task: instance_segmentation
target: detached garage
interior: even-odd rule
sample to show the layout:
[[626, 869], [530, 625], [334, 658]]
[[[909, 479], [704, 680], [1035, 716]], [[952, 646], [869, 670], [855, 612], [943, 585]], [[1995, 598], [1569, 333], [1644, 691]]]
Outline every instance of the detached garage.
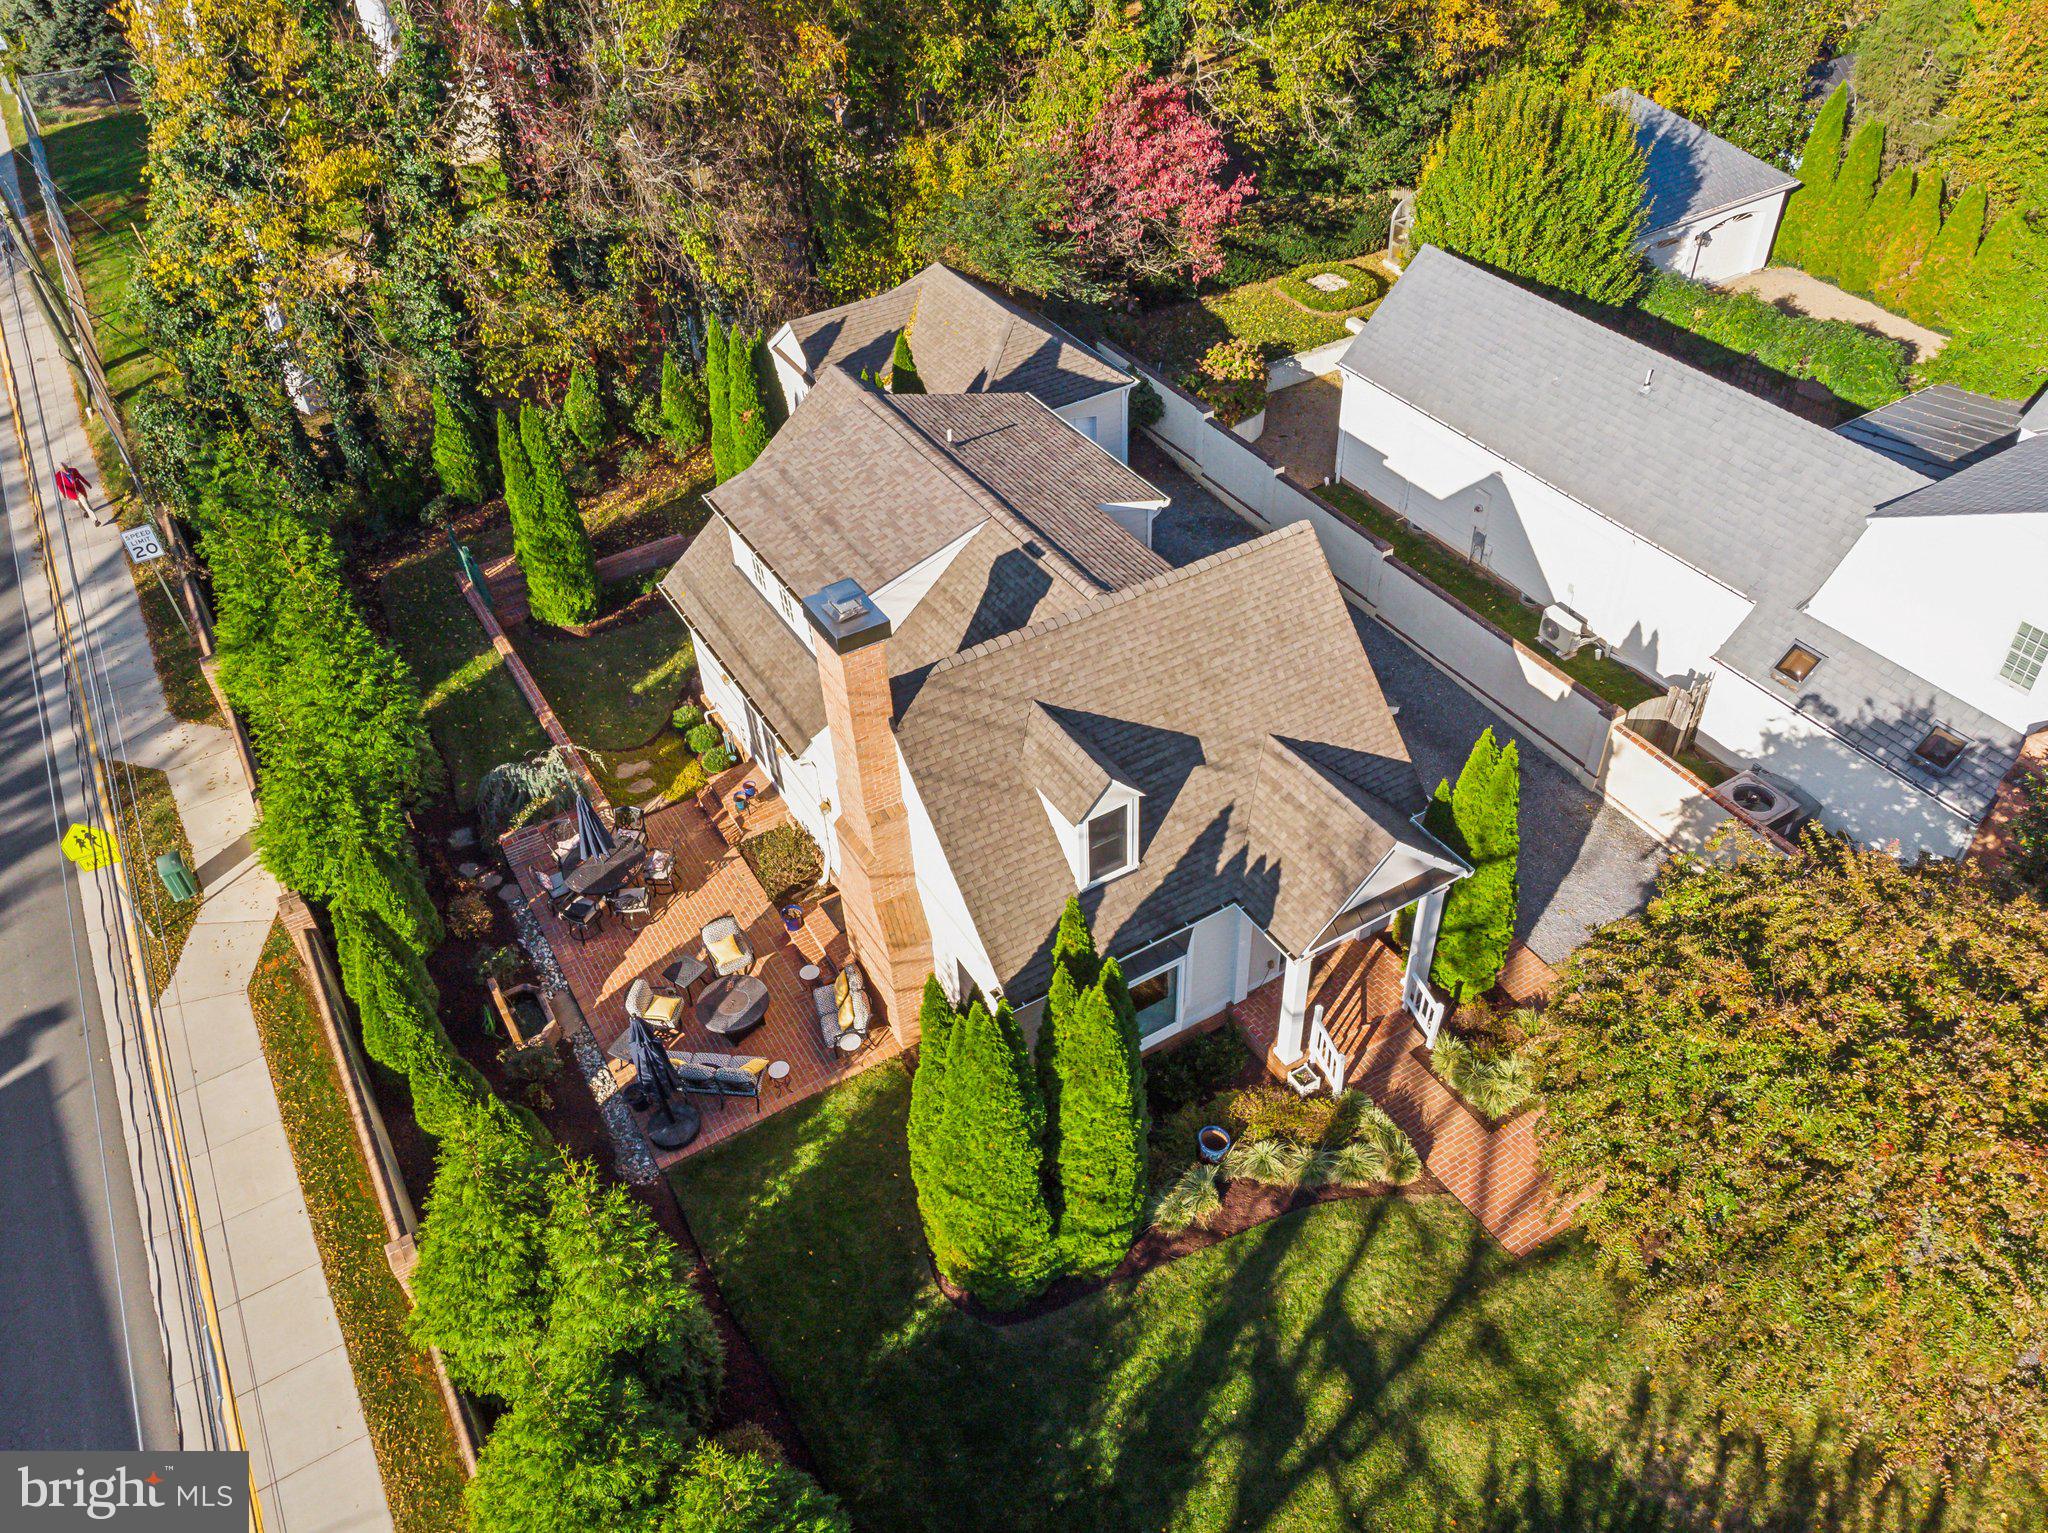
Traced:
[[1705, 282], [1724, 282], [1766, 266], [1787, 197], [1799, 184], [1796, 178], [1633, 91], [1622, 90], [1608, 98], [1635, 123], [1637, 141], [1645, 153], [1648, 214], [1638, 246], [1654, 265], [1681, 276]]

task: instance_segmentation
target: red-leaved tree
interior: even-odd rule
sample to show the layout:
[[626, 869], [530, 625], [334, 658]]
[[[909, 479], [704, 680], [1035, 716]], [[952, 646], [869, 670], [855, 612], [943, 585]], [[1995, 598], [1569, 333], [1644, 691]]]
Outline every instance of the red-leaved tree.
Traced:
[[1182, 87], [1133, 74], [1113, 89], [1086, 130], [1067, 133], [1060, 146], [1067, 164], [1067, 204], [1062, 221], [1085, 265], [1100, 272], [1130, 277], [1200, 279], [1222, 269], [1220, 236], [1255, 190], [1251, 176], [1242, 173], [1226, 184], [1222, 178], [1228, 158], [1220, 132], [1192, 110]]

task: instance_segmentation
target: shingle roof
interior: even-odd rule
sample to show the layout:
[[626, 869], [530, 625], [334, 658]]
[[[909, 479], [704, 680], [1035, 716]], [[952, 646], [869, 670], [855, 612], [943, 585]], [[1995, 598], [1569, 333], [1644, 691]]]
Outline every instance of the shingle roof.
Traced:
[[902, 284], [873, 297], [789, 322], [813, 378], [830, 369], [879, 375], [886, 369], [897, 333], [908, 327], [918, 373], [932, 393], [1028, 392], [1054, 409], [1133, 381], [1048, 320], [1028, 312], [936, 262]]
[[1130, 775], [1093, 740], [1086, 715], [1067, 708], [1050, 708], [1035, 702], [1029, 705], [1021, 765], [1025, 778], [1068, 822], [1078, 825], [1113, 783], [1127, 781]]
[[2048, 433], [2048, 387], [2044, 387], [2022, 411], [2020, 423], [2024, 429], [2037, 433]]
[[[1410, 822], [1425, 797], [1312, 529], [1295, 525], [969, 650], [933, 666], [897, 723], [901, 752], [1007, 994], [1027, 1000], [1044, 989], [1047, 942], [1074, 881], [1032, 778], [1030, 738], [1036, 719], [1076, 716], [1090, 746], [1141, 794], [1139, 868], [1082, 896], [1104, 950], [1126, 952], [1235, 901], [1285, 945], [1306, 946], [1395, 843], [1443, 853]], [[1317, 800], [1313, 816], [1264, 807], [1284, 779], [1288, 796]]]
[[1645, 188], [1648, 205], [1644, 234], [1695, 221], [1764, 196], [1798, 186], [1797, 178], [1631, 90], [1619, 90], [1607, 98], [1631, 117], [1646, 161]]
[[1769, 403], [1666, 356], [1432, 246], [1423, 248], [1343, 356], [1341, 366], [1470, 438], [1729, 587], [1760, 600], [1771, 591], [1793, 591], [1803, 601], [1848, 550], [1871, 507], [1922, 486], [1925, 477]]
[[2034, 436], [1998, 450], [1946, 478], [1879, 506], [1873, 514], [1882, 517], [1908, 517], [1955, 515], [2048, 513], [2048, 435]]
[[1010, 522], [1022, 540], [1042, 539], [1051, 549], [1047, 565], [1057, 577], [1086, 590], [1113, 589], [1157, 574], [1165, 564], [1099, 507], [1103, 504], [1161, 499], [1155, 489], [1028, 396], [891, 396], [840, 372], [826, 374], [753, 465], [706, 497], [800, 598], [847, 577], [873, 592], [991, 518]]
[[1944, 478], [1966, 467], [2015, 437], [2020, 421], [2020, 405], [1944, 384], [1930, 386], [1836, 427], [1840, 435], [1931, 478]]

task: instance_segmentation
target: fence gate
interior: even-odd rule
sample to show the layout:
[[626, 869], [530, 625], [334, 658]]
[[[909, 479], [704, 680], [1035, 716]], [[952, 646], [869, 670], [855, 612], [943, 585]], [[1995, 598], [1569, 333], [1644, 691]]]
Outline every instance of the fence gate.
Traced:
[[1404, 1006], [1415, 1019], [1427, 1042], [1433, 1045], [1442, 1021], [1444, 1009], [1443, 1002], [1431, 992], [1424, 976], [1409, 974], [1404, 983]]

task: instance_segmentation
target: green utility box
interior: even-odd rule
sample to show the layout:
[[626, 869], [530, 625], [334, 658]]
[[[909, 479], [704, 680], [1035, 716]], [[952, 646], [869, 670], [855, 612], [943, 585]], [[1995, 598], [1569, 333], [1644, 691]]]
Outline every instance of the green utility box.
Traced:
[[196, 877], [179, 853], [165, 853], [156, 859], [155, 868], [160, 881], [174, 902], [181, 903], [199, 897], [200, 891]]

